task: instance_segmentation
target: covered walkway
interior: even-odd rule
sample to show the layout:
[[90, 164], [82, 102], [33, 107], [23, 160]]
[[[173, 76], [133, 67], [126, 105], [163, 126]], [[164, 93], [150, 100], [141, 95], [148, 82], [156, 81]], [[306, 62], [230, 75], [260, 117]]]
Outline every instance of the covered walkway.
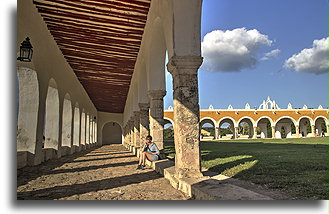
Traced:
[[17, 171], [17, 199], [40, 200], [138, 200], [187, 200], [188, 198], [170, 185], [169, 181], [151, 169], [139, 170], [135, 170], [138, 160], [134, 155], [125, 149], [122, 145], [114, 144], [100, 147], [60, 158], [48, 161], [36, 166], [22, 168]]

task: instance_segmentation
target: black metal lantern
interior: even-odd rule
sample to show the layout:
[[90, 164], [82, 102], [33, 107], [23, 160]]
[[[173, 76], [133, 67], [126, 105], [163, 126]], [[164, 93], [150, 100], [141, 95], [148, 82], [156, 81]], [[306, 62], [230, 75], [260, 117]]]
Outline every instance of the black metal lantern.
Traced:
[[21, 43], [20, 50], [20, 55], [17, 59], [21, 61], [27, 62], [31, 62], [33, 51], [32, 46], [30, 42], [30, 39], [28, 37]]

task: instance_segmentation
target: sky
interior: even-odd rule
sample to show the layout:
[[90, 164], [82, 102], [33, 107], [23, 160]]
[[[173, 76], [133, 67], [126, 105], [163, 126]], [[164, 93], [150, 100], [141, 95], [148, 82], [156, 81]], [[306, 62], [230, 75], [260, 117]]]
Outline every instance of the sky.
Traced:
[[[286, 108], [290, 102], [294, 108], [302, 108], [305, 104], [310, 108], [317, 108], [320, 104], [326, 109], [328, 105], [327, 96], [328, 74], [327, 70], [328, 50], [327, 12], [328, 4], [327, 0], [277, 0], [273, 1], [255, 0], [203, 0], [202, 13], [201, 35], [203, 63], [199, 70], [199, 100], [201, 109], [208, 109], [211, 104], [216, 109], [226, 109], [230, 104], [235, 108], [245, 108], [246, 102], [252, 107], [257, 107], [269, 96], [277, 103], [280, 108]], [[166, 82], [167, 94], [164, 100], [165, 109], [173, 105], [172, 98], [172, 79], [170, 74], [166, 72]]]

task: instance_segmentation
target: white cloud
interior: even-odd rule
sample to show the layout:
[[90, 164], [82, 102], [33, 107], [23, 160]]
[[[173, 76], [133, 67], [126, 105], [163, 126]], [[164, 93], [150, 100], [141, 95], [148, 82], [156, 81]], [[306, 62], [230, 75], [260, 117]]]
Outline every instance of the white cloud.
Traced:
[[284, 66], [284, 67], [296, 72], [305, 72], [309, 73], [320, 74], [327, 73], [328, 65], [328, 38], [324, 38], [320, 40], [314, 40], [313, 43], [313, 47], [308, 49], [304, 49], [299, 53], [294, 55], [285, 61]]
[[275, 49], [265, 54], [265, 56], [260, 59], [262, 60], [267, 60], [271, 57], [274, 57], [278, 55], [281, 51], [279, 49]]
[[257, 63], [256, 55], [259, 49], [264, 45], [269, 46], [272, 44], [272, 41], [268, 39], [268, 35], [261, 34], [257, 29], [249, 30], [242, 28], [236, 28], [238, 29], [224, 31], [218, 30], [213, 31], [205, 35], [202, 44], [202, 53], [204, 60], [202, 67], [203, 70], [212, 71], [225, 71], [223, 72], [239, 71], [245, 68], [253, 68]]

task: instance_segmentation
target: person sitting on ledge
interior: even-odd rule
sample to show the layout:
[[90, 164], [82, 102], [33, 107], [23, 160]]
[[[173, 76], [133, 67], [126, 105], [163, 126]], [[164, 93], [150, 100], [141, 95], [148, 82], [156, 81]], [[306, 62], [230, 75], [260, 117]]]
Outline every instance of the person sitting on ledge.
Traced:
[[159, 159], [160, 152], [157, 146], [153, 141], [152, 143], [152, 135], [151, 137], [150, 135], [146, 137], [146, 144], [143, 146], [141, 151], [140, 152], [140, 156], [139, 163], [137, 169], [143, 169], [146, 167], [145, 164], [146, 159], [148, 159], [150, 161], [155, 161]]

